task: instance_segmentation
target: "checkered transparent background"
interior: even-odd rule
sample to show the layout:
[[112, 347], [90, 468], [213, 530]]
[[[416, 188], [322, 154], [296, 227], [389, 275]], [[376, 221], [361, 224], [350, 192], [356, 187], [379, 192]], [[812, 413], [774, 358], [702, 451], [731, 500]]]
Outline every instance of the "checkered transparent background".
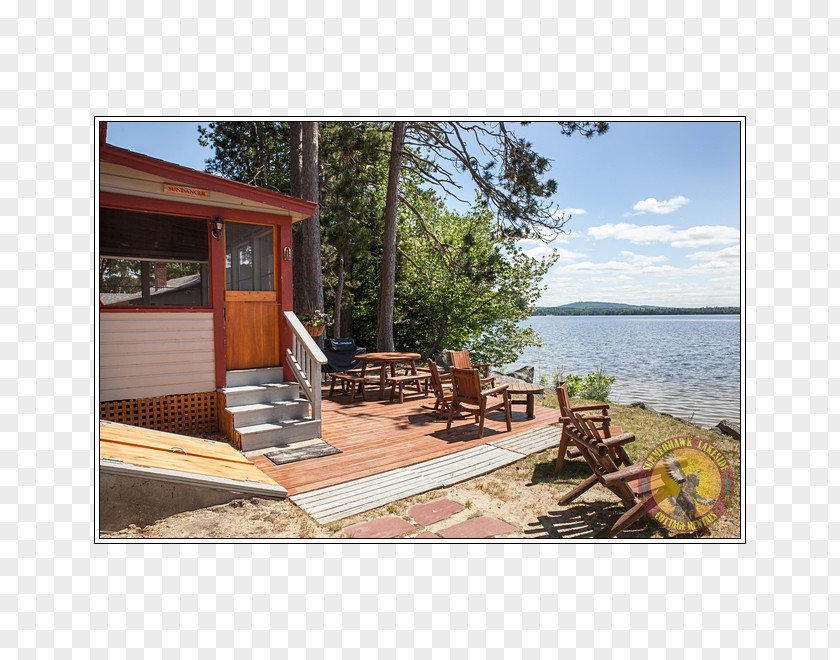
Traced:
[[[669, 648], [697, 658], [702, 650], [723, 647], [726, 657], [791, 656], [793, 648], [810, 648], [817, 659], [838, 647], [838, 516], [828, 507], [840, 494], [828, 477], [840, 457], [829, 441], [829, 429], [837, 427], [838, 380], [830, 367], [839, 349], [828, 328], [838, 321], [838, 272], [830, 258], [840, 245], [830, 224], [840, 208], [828, 185], [838, 178], [839, 14], [835, 3], [625, 2], [388, 2], [201, 3], [193, 2], [95, 3], [89, 15], [70, 3], [8, 2], [0, 5], [0, 195], [2, 199], [2, 407], [0, 644], [6, 657], [35, 657], [36, 650], [83, 657], [197, 657], [200, 648], [224, 657], [267, 656], [271, 650], [295, 657], [326, 657], [332, 648], [352, 658], [408, 652], [419, 657], [519, 657], [574, 647], [582, 657], [663, 657]], [[747, 115], [744, 317], [746, 321], [745, 460], [746, 545], [575, 545], [535, 544], [407, 545], [93, 544], [94, 349], [93, 258], [93, 115], [288, 115]]]

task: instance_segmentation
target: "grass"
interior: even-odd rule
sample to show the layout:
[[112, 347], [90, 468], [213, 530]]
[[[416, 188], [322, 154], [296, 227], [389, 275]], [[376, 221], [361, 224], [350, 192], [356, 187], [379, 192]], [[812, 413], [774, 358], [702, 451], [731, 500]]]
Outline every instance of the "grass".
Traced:
[[[491, 472], [445, 489], [438, 489], [383, 506], [341, 521], [341, 527], [387, 515], [406, 515], [411, 506], [444, 497], [456, 499], [475, 515], [482, 515], [486, 512], [475, 502], [484, 496], [515, 505], [530, 491], [547, 492], [552, 496], [540, 506], [521, 505], [534, 531], [523, 530], [524, 538], [539, 536], [545, 538], [546, 530], [562, 526], [563, 517], [575, 517], [585, 520], [595, 529], [622, 514], [626, 509], [612, 492], [597, 484], [581, 498], [566, 507], [554, 506], [561, 495], [579, 484], [592, 473], [581, 458], [566, 460], [561, 474], [555, 475], [557, 448], [553, 447]], [[637, 440], [626, 446], [631, 459], [639, 462], [661, 442], [674, 436], [687, 435], [701, 437], [722, 450], [733, 467], [736, 484], [740, 483], [740, 445], [735, 439], [702, 429], [686, 422], [644, 409], [609, 404], [612, 424], [635, 434]], [[740, 536], [740, 491], [736, 490], [725, 514], [708, 529], [677, 536], [682, 539], [701, 538], [736, 538]], [[631, 527], [635, 532], [623, 536], [642, 538], [670, 538], [675, 536], [646, 515]], [[548, 394], [540, 405], [557, 408], [557, 402], [554, 394]], [[596, 404], [600, 402], [574, 397], [572, 405]], [[337, 531], [333, 524], [329, 527], [332, 534]]]
[[[741, 485], [741, 466], [740, 462], [741, 448], [738, 440], [693, 425], [681, 420], [640, 408], [610, 404], [611, 426], [621, 426], [623, 431], [634, 433], [636, 440], [625, 448], [633, 461], [643, 460], [651, 451], [663, 441], [676, 436], [688, 435], [702, 438], [717, 447], [726, 457], [732, 466], [736, 484]], [[555, 479], [553, 465], [541, 464], [535, 472], [535, 477], [571, 487], [575, 486], [590, 473], [589, 469], [581, 460], [567, 461], [561, 473]], [[714, 524], [713, 531], [716, 537], [739, 537], [741, 529], [740, 525], [741, 493], [737, 486], [723, 517]], [[670, 535], [666, 530], [648, 519], [651, 535], [658, 537], [666, 537]], [[552, 393], [547, 395], [542, 405], [549, 407], [558, 407], [556, 396]], [[577, 398], [572, 400], [572, 406], [594, 404], [601, 402]], [[706, 529], [693, 534], [682, 534], [681, 538], [701, 537], [710, 535]], [[599, 485], [594, 487], [609, 492]]]

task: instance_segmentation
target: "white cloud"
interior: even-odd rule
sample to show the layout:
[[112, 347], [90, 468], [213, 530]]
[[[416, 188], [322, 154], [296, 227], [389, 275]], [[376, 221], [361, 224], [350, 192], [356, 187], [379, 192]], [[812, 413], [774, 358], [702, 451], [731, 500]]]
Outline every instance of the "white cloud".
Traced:
[[674, 212], [683, 206], [689, 203], [689, 199], [680, 195], [667, 200], [659, 201], [652, 197], [639, 201], [634, 205], [633, 209], [642, 213], [647, 212], [658, 214], [668, 214]]
[[740, 238], [740, 234], [739, 230], [733, 227], [723, 226], [697, 226], [676, 232], [671, 243], [672, 247], [684, 247], [689, 248], [720, 244], [724, 244], [738, 242]]
[[634, 244], [648, 244], [656, 242], [668, 243], [673, 247], [686, 248], [738, 242], [740, 235], [739, 230], [733, 227], [723, 226], [701, 226], [693, 227], [683, 230], [675, 230], [672, 225], [637, 225], [629, 223], [618, 223], [598, 226], [589, 228], [588, 235], [599, 240], [609, 238], [624, 240]]
[[617, 273], [640, 274], [665, 273], [677, 271], [677, 269], [667, 264], [662, 264], [668, 259], [664, 256], [653, 256], [641, 255], [630, 252], [624, 251], [620, 255], [623, 259], [617, 259], [599, 263], [588, 261], [578, 262], [566, 265], [558, 266], [552, 273], [557, 274], [573, 273], [578, 274], [596, 274]]
[[552, 277], [545, 282], [548, 286], [537, 304], [541, 306], [560, 305], [583, 300], [594, 300], [632, 304], [680, 307], [739, 305], [737, 271], [730, 274], [725, 271], [715, 271], [724, 277], [712, 277], [710, 272], [692, 271], [688, 269], [650, 275], [639, 275], [631, 271], [606, 273], [587, 273], [569, 272]]
[[560, 248], [557, 248], [557, 252], [558, 262], [570, 262], [583, 257], [587, 255], [583, 253], [576, 252]]
[[553, 243], [568, 243], [572, 239], [581, 237], [579, 233], [574, 231], [569, 231], [568, 233], [564, 233], [560, 234], [550, 242]]
[[587, 234], [598, 240], [609, 238], [625, 240], [635, 244], [647, 244], [655, 242], [668, 242], [673, 235], [673, 227], [669, 225], [648, 225], [642, 226], [629, 223], [619, 223], [598, 226], [589, 228]]
[[587, 256], [584, 253], [576, 252], [562, 248], [554, 247], [552, 243], [562, 242], [566, 241], [554, 241], [548, 244], [537, 240], [522, 240], [517, 242], [517, 247], [523, 250], [526, 255], [535, 258], [539, 258], [550, 255], [555, 252], [560, 262], [567, 262]]
[[555, 214], [557, 216], [561, 215], [566, 217], [567, 219], [571, 216], [581, 215], [586, 214], [586, 210], [581, 208], [568, 207], [563, 209], [559, 209]]
[[692, 254], [686, 255], [689, 260], [701, 262], [691, 267], [691, 270], [740, 270], [740, 245], [734, 245], [717, 251], [709, 252], [697, 252]]
[[740, 258], [740, 245], [734, 245], [714, 252], [698, 252], [686, 255], [688, 259], [696, 261], [701, 261], [722, 260], [738, 262]]

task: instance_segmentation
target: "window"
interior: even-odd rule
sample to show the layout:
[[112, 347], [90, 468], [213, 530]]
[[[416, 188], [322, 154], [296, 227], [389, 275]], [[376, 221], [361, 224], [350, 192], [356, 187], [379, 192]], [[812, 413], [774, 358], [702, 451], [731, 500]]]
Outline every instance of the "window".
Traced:
[[226, 289], [233, 291], [271, 291], [275, 290], [274, 279], [274, 262], [273, 227], [229, 222], [225, 224], [226, 264]]
[[209, 306], [209, 253], [207, 220], [192, 218], [103, 208], [100, 212], [100, 247], [99, 270], [100, 302], [105, 306]]

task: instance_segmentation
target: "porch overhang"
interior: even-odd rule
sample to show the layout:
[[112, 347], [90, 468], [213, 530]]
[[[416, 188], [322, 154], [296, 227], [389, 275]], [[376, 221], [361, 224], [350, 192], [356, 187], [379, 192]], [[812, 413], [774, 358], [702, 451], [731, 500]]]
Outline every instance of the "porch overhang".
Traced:
[[126, 194], [141, 197], [221, 208], [225, 208], [291, 217], [294, 224], [313, 216], [317, 207], [316, 203], [198, 171], [108, 144], [100, 146], [100, 192]]

